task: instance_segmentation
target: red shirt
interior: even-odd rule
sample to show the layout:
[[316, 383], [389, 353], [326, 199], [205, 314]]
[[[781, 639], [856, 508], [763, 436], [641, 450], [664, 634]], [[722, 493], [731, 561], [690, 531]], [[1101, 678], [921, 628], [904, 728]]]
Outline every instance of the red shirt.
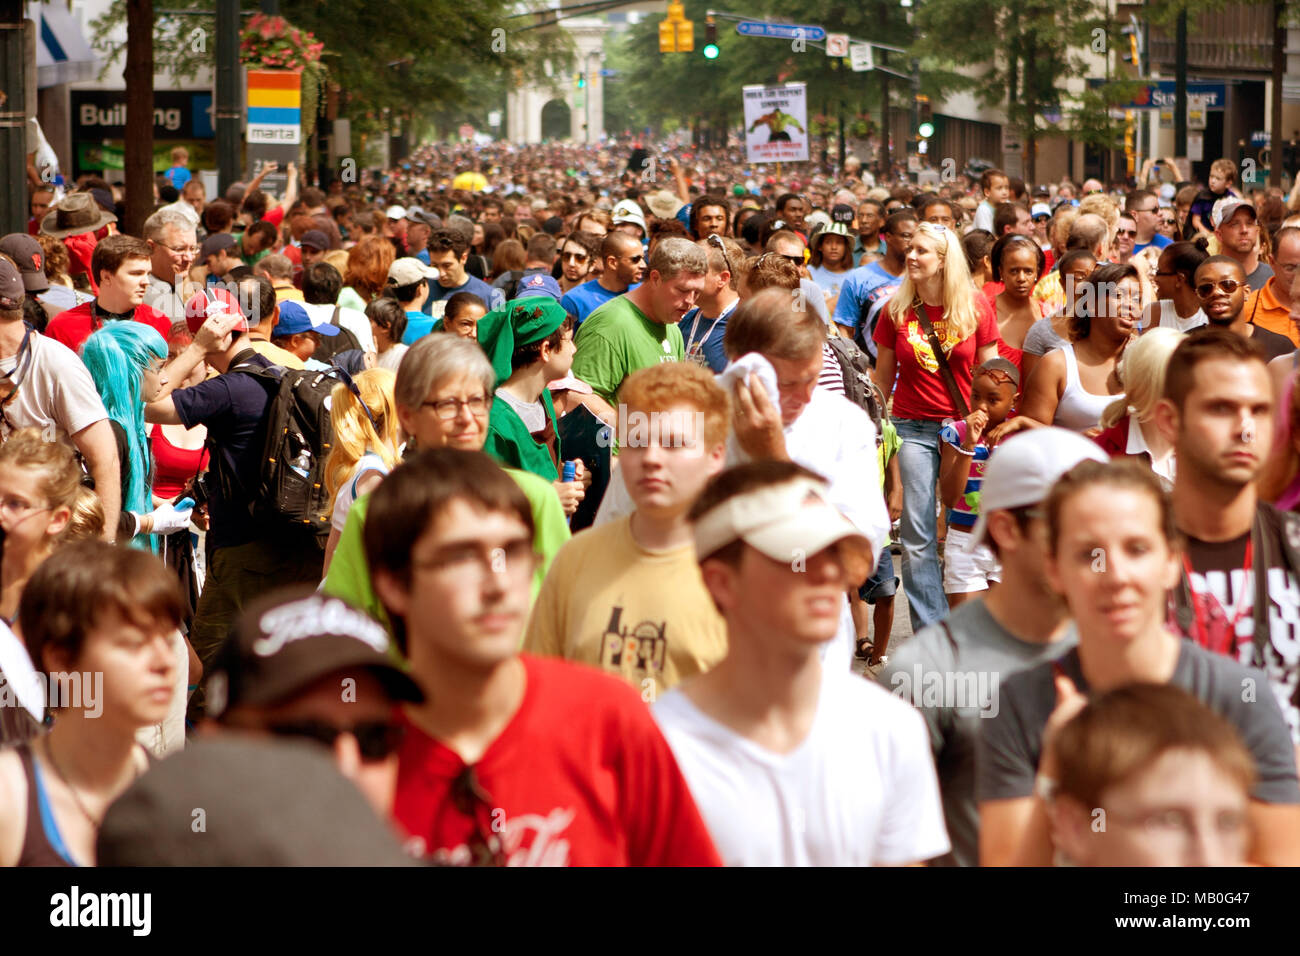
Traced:
[[[75, 352], [79, 352], [82, 345], [92, 332], [92, 302], [87, 302], [63, 312], [52, 319], [45, 330], [45, 334], [67, 346]], [[135, 308], [134, 320], [152, 326], [167, 340], [172, 324], [166, 315], [142, 303]]]
[[[878, 345], [896, 350], [898, 378], [893, 400], [892, 417], [896, 419], [913, 419], [935, 421], [960, 417], [953, 405], [920, 322], [914, 312], [909, 310], [906, 321], [897, 329], [886, 307], [881, 313], [873, 335]], [[969, 403], [975, 357], [980, 346], [1000, 342], [1000, 337], [995, 313], [983, 297], [976, 295], [974, 299], [979, 319], [975, 333], [955, 345], [946, 353], [953, 376], [965, 400]], [[946, 326], [941, 307], [925, 306], [930, 321], [941, 343], [945, 343], [944, 331]]]
[[[407, 721], [406, 738], [401, 748], [394, 817], [410, 836], [408, 850], [446, 862], [466, 864], [489, 858], [476, 850], [497, 834], [508, 865], [685, 866], [722, 865], [710, 836], [669, 747], [639, 695], [623, 682], [580, 664], [524, 655], [527, 685], [519, 711], [471, 769], [454, 752]], [[470, 770], [477, 789], [464, 785]]]

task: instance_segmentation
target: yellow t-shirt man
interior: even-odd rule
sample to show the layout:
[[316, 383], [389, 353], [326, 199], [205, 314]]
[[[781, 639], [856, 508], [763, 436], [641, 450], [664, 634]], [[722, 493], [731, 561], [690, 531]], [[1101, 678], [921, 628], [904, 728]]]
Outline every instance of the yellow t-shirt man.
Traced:
[[533, 608], [525, 640], [525, 651], [591, 664], [630, 683], [649, 704], [680, 681], [709, 669], [724, 657], [727, 649], [725, 624], [706, 589], [691, 545], [662, 552], [649, 551], [635, 542], [628, 517], [584, 531], [565, 544], [556, 555]]

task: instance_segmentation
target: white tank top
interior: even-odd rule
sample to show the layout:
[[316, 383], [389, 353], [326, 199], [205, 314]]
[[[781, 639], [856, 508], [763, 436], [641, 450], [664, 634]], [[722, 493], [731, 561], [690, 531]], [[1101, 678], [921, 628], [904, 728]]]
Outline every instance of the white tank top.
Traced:
[[1066, 363], [1067, 381], [1056, 410], [1053, 425], [1080, 432], [1097, 426], [1106, 407], [1118, 398], [1123, 397], [1123, 393], [1111, 395], [1098, 395], [1085, 391], [1080, 380], [1077, 363], [1072, 343], [1066, 343], [1061, 348]]

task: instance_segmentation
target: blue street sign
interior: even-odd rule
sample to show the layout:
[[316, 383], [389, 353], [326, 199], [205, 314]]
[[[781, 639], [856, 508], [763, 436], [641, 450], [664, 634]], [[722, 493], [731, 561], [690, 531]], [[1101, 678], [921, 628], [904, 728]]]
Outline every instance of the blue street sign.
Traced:
[[741, 21], [735, 28], [740, 35], [786, 39], [802, 39], [812, 41], [823, 41], [827, 33], [822, 27], [807, 25], [796, 25], [755, 21]]

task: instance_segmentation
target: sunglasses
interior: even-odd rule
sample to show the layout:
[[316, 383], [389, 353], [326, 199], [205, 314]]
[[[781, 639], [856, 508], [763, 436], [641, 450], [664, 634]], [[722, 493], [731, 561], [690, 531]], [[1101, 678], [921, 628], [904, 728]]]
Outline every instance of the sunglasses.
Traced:
[[1229, 295], [1234, 293], [1245, 284], [1235, 279], [1224, 279], [1217, 282], [1205, 282], [1195, 286], [1195, 291], [1198, 296], [1203, 299], [1210, 297], [1217, 290]]
[[404, 737], [404, 727], [383, 721], [364, 722], [345, 729], [322, 721], [302, 721], [294, 723], [277, 724], [268, 728], [270, 732], [278, 736], [306, 738], [332, 748], [339, 735], [349, 733], [355, 737], [362, 759], [366, 761], [379, 761], [387, 758], [397, 751]]
[[1136, 237], [1138, 231], [1134, 230], [1129, 230], [1121, 229], [1117, 231], [1117, 236]]
[[716, 234], [710, 234], [706, 241], [711, 245], [715, 246], [721, 253], [729, 273], [734, 273], [724, 244], [721, 237]]

